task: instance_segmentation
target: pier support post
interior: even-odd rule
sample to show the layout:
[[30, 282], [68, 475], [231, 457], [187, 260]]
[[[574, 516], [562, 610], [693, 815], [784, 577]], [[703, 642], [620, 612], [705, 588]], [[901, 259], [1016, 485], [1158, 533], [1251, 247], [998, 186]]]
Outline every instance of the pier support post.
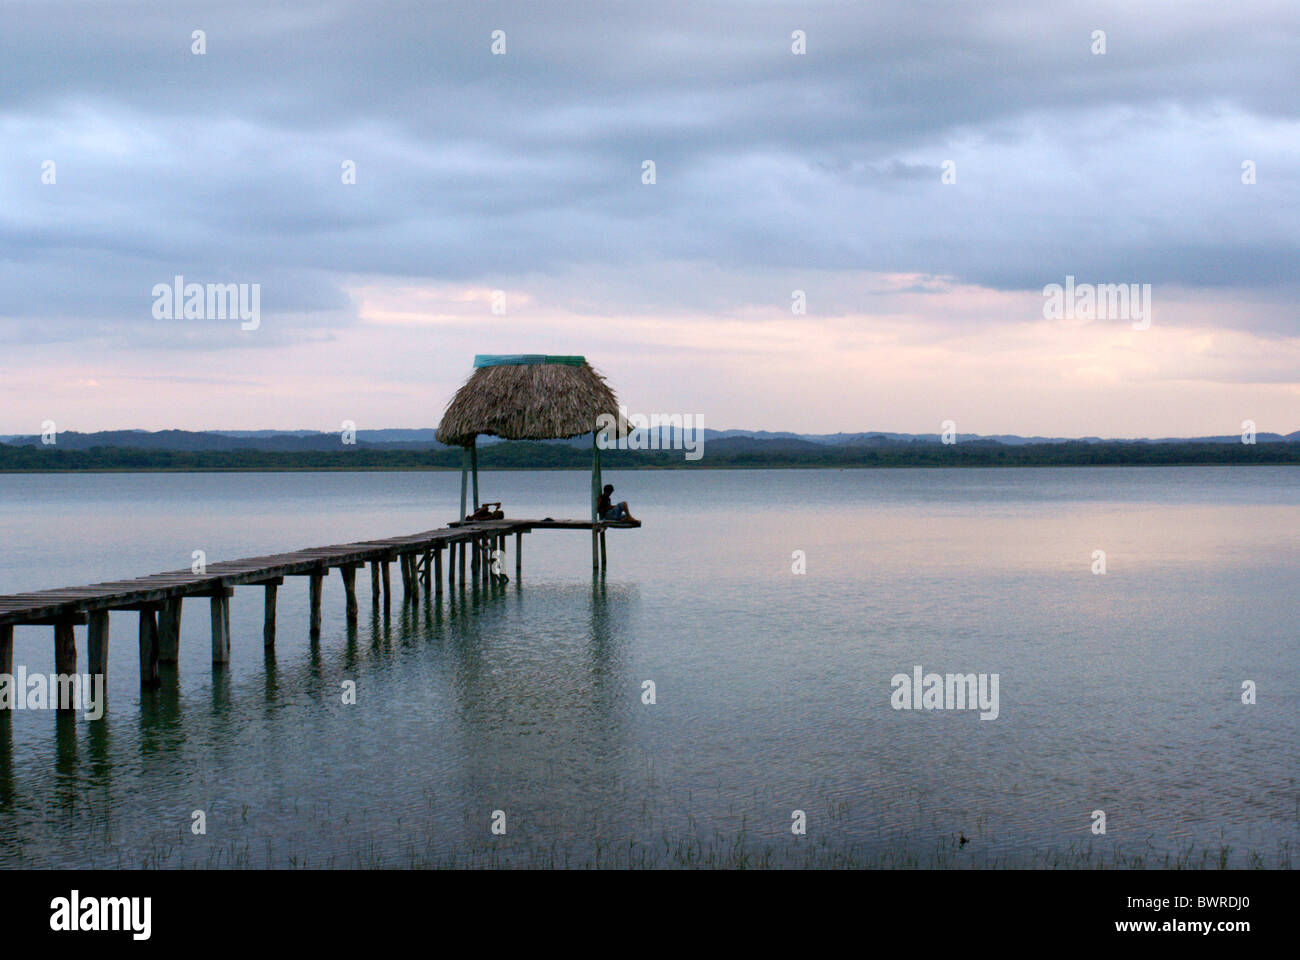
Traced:
[[479, 537], [475, 537], [470, 541], [471, 557], [470, 563], [473, 586], [477, 587], [480, 582], [480, 567], [481, 541]]
[[435, 594], [441, 596], [443, 591], [442, 552], [442, 547], [440, 546], [434, 550], [433, 557], [434, 570], [433, 575]]
[[424, 555], [423, 585], [426, 595], [432, 594], [432, 569], [433, 565], [432, 560], [433, 552], [431, 548], [426, 548]]
[[319, 637], [321, 629], [321, 607], [323, 578], [324, 574], [320, 572], [314, 572], [309, 575], [309, 608], [310, 612], [309, 631], [311, 638]]
[[341, 575], [345, 591], [346, 601], [346, 616], [348, 625], [356, 625], [358, 618], [358, 604], [355, 585], [356, 575], [356, 567], [352, 565], [347, 565], [340, 568]]
[[599, 531], [593, 527], [592, 534], [592, 549], [593, 573], [599, 570]]
[[158, 681], [159, 644], [158, 631], [157, 607], [152, 605], [141, 606], [139, 613], [139, 638], [140, 680], [142, 689], [154, 686]]
[[385, 612], [388, 612], [391, 608], [390, 560], [384, 559], [380, 564], [382, 579], [383, 599]]
[[178, 660], [182, 609], [182, 597], [175, 597], [165, 602], [161, 608], [158, 617], [159, 647], [159, 663], [176, 664]]
[[54, 624], [55, 634], [55, 674], [71, 674], [76, 672], [76, 656], [74, 624], [70, 621], [59, 621]]
[[230, 610], [229, 599], [233, 592], [233, 588], [222, 588], [210, 598], [211, 627], [212, 637], [212, 661], [214, 665], [223, 665], [229, 662], [230, 644]]
[[[97, 610], [89, 613], [87, 637], [88, 671], [91, 676], [102, 675], [106, 679], [109, 638], [109, 610]], [[6, 672], [1, 665], [0, 672]]]
[[264, 650], [274, 649], [276, 636], [276, 627], [278, 591], [278, 587], [282, 582], [282, 577], [265, 583], [264, 612]]
[[606, 530], [602, 527], [599, 534], [600, 542], [600, 566], [603, 571], [607, 567], [607, 562], [606, 535]]
[[370, 565], [371, 594], [373, 607], [376, 609], [380, 606], [381, 582], [378, 561], [372, 561]]
[[458, 552], [458, 560], [459, 580], [462, 590], [466, 584], [466, 547], [467, 541], [462, 540], [453, 545]]
[[516, 580], [520, 580], [522, 569], [522, 531], [515, 531], [515, 540]]
[[[60, 621], [55, 623], [54, 629], [55, 647], [55, 674], [71, 676], [77, 674], [77, 661], [74, 624], [70, 621]], [[77, 705], [71, 702], [65, 703], [60, 701], [55, 704], [60, 711], [69, 711], [74, 709]]]
[[[0, 629], [0, 673], [12, 676], [13, 672], [13, 624], [1, 624]], [[8, 709], [5, 707], [0, 709]]]

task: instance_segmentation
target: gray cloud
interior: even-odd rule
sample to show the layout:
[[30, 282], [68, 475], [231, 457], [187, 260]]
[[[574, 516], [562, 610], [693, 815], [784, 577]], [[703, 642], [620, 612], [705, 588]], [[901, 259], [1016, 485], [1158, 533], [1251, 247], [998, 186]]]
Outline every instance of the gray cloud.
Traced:
[[[342, 279], [354, 274], [498, 284], [528, 274], [558, 274], [580, 266], [631, 302], [718, 306], [718, 289], [736, 305], [770, 302], [770, 273], [911, 272], [1007, 289], [1037, 289], [1068, 274], [1093, 280], [1277, 289], [1278, 304], [1291, 304], [1300, 244], [1300, 17], [1288, 3], [1236, 4], [1228, 17], [1218, 5], [864, 4], [546, 4], [526, 3], [160, 6], [50, 3], [7, 7], [0, 42], [0, 191], [0, 339], [162, 336], [179, 346], [220, 343], [193, 331], [161, 333], [140, 308], [151, 286], [179, 272], [194, 280], [262, 282], [265, 311], [284, 313], [277, 336], [319, 336], [350, 317]], [[684, 262], [734, 275], [718, 287], [661, 289], [654, 266]], [[491, 30], [506, 30], [508, 55], [489, 55]], [[1107, 55], [1089, 53], [1091, 30], [1107, 30]], [[40, 163], [56, 160], [58, 185], [39, 184]], [[1241, 160], [1257, 161], [1259, 183], [1240, 184]], [[189, 53], [191, 30], [207, 31], [207, 55]], [[357, 162], [358, 185], [340, 185], [341, 161]], [[808, 55], [791, 55], [790, 32], [807, 32]], [[658, 184], [640, 184], [641, 160], [657, 162]], [[956, 163], [957, 183], [939, 182], [943, 161]]]

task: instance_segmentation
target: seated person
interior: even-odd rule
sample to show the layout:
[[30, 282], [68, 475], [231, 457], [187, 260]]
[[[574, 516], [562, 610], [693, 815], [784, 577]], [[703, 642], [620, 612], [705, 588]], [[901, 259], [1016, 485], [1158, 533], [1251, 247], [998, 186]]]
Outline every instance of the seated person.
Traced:
[[493, 503], [484, 503], [472, 514], [465, 519], [468, 521], [474, 521], [497, 520], [504, 518], [504, 513], [501, 509], [501, 502], [495, 502]]
[[597, 502], [597, 513], [601, 520], [608, 522], [630, 521], [639, 522], [631, 515], [626, 501], [613, 505], [611, 501], [611, 495], [615, 488], [612, 484], [606, 484]]

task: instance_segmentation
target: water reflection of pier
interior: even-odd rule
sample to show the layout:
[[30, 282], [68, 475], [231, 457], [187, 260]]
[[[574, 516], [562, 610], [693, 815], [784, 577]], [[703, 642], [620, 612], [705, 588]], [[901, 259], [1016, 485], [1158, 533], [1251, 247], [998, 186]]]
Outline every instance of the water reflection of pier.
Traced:
[[[634, 588], [607, 585], [602, 578], [594, 584], [486, 585], [439, 600], [428, 595], [391, 613], [378, 609], [360, 623], [347, 623], [340, 644], [316, 640], [288, 655], [267, 649], [263, 668], [235, 683], [226, 670], [213, 673], [210, 683], [183, 685], [175, 666], [163, 666], [159, 682], [141, 693], [140, 710], [91, 721], [69, 714], [41, 717], [50, 727], [51, 760], [35, 775], [17, 776], [12, 713], [0, 718], [0, 810], [13, 810], [15, 804], [74, 819], [94, 808], [94, 832], [105, 832], [121, 815], [137, 777], [146, 774], [152, 782], [188, 783], [227, 775], [229, 767], [248, 762], [249, 738], [268, 744], [254, 752], [266, 773], [292, 763], [313, 737], [330, 737], [330, 712], [358, 709], [365, 724], [380, 718], [392, 728], [385, 752], [444, 773], [438, 789], [461, 797], [527, 772], [544, 777], [578, 757], [597, 770], [616, 762], [626, 737], [627, 706], [636, 688], [627, 664], [631, 625], [639, 599]], [[338, 707], [341, 680], [354, 680], [364, 692], [357, 706]], [[28, 742], [26, 763], [40, 746]], [[283, 748], [292, 737], [307, 742]]]

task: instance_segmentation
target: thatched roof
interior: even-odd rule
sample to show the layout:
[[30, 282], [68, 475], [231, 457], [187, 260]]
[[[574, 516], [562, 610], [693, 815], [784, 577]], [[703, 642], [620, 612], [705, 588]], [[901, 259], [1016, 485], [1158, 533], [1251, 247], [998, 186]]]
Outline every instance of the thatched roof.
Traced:
[[530, 355], [500, 356], [475, 356], [475, 370], [447, 407], [437, 432], [437, 440], [445, 444], [470, 445], [477, 434], [493, 435], [506, 439], [564, 439], [592, 432], [599, 414], [618, 415], [618, 403], [612, 390], [583, 357]]

